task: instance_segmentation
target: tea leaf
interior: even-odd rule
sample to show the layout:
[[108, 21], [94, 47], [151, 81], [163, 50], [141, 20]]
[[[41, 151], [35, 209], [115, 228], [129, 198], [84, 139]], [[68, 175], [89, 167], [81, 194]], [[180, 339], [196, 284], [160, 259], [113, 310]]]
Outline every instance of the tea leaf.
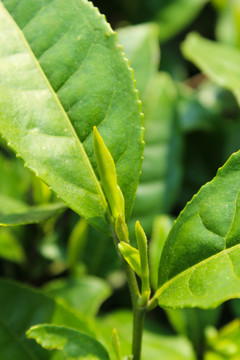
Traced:
[[223, 167], [219, 169], [215, 178], [204, 186], [200, 190], [187, 205], [174, 224], [166, 242], [163, 250], [159, 268], [159, 288], [156, 295], [161, 306], [170, 307], [200, 307], [204, 308], [215, 307], [228, 299], [240, 296], [240, 270], [239, 266], [240, 246], [239, 226], [240, 210], [240, 152], [233, 154]]
[[[105, 232], [110, 232], [108, 221], [105, 216], [107, 208], [107, 203], [98, 179], [96, 161], [93, 150], [92, 127], [97, 125], [105, 142], [116, 164], [119, 185], [125, 198], [126, 218], [129, 218], [133, 204], [140, 170], [143, 147], [140, 106], [131, 71], [114, 32], [90, 2], [83, 0], [57, 0], [53, 1], [29, 0], [3, 0], [0, 4], [0, 42], [1, 52], [0, 63], [1, 73], [0, 94], [0, 131], [18, 155], [23, 158], [27, 166], [51, 187], [71, 208], [84, 217], [94, 226]], [[10, 18], [11, 13], [16, 23]]]
[[125, 260], [126, 260], [135, 272], [141, 277], [141, 264], [139, 250], [138, 250], [130, 245], [122, 241], [118, 244], [118, 246], [120, 251]]
[[35, 339], [37, 343], [41, 344], [43, 348], [50, 350], [56, 349], [62, 351], [66, 357], [67, 360], [79, 360], [83, 359], [96, 360], [109, 360], [109, 356], [103, 346], [97, 341], [93, 338], [78, 331], [65, 327], [55, 326], [47, 324], [42, 325], [37, 325], [30, 328], [27, 332], [27, 337]]

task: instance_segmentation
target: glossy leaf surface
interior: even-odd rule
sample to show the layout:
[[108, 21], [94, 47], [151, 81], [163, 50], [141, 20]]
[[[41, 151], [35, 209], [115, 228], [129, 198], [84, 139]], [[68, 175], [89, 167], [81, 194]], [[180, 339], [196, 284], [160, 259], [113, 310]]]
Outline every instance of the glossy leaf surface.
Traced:
[[12, 282], [0, 280], [0, 339], [1, 357], [5, 360], [10, 360], [20, 358], [26, 360], [34, 359], [43, 360], [48, 359], [49, 354], [34, 342], [30, 341], [26, 339], [25, 332], [32, 326], [41, 323], [48, 323], [67, 326], [81, 331], [90, 335], [94, 334], [88, 323], [84, 317], [62, 305], [58, 302], [28, 287], [18, 285]]
[[[1, 77], [0, 92], [0, 131], [9, 142], [10, 146], [23, 158], [27, 166], [43, 179], [70, 207], [88, 220], [91, 224], [108, 233], [109, 229], [105, 215], [107, 204], [97, 176], [95, 159], [93, 154], [92, 131], [93, 125], [98, 126], [106, 144], [114, 159], [116, 165], [119, 183], [124, 195], [126, 204], [126, 216], [129, 218], [135, 195], [141, 163], [141, 154], [143, 149], [140, 107], [131, 72], [115, 34], [105, 20], [91, 4], [84, 0], [72, 0], [67, 2], [63, 0], [47, 1], [34, 0], [28, 1], [13, 1], [5, 0], [0, 3], [0, 29], [1, 35], [0, 42], [1, 52], [0, 67], [5, 77]], [[12, 14], [16, 23], [13, 22], [7, 11]]]
[[61, 210], [65, 209], [65, 204], [61, 203], [50, 204], [38, 206], [29, 206], [22, 202], [18, 200], [13, 199], [3, 195], [0, 195], [0, 201], [1, 205], [0, 210], [0, 226], [14, 226], [26, 224], [37, 223], [46, 220], [55, 215]]
[[48, 350], [56, 349], [61, 351], [66, 356], [66, 360], [79, 360], [83, 359], [90, 360], [109, 360], [109, 356], [103, 346], [97, 341], [93, 338], [86, 335], [76, 330], [65, 327], [55, 326], [46, 324], [44, 325], [38, 325], [33, 327], [27, 331], [27, 336], [36, 340], [37, 343], [41, 344], [42, 347]]
[[225, 87], [233, 92], [239, 104], [240, 104], [240, 65], [239, 67], [240, 59], [240, 51], [229, 46], [211, 41], [203, 38], [198, 33], [190, 33], [187, 37], [182, 46], [182, 50], [185, 57], [197, 66], [209, 77], [220, 86]]
[[159, 288], [157, 292], [160, 305], [168, 307], [200, 307], [204, 308], [213, 307], [228, 299], [240, 296], [240, 277], [239, 266], [240, 246], [239, 242], [240, 190], [240, 152], [233, 154], [224, 166], [220, 168], [215, 178], [204, 186], [200, 190], [187, 205], [174, 224], [166, 242], [163, 250], [159, 268]]

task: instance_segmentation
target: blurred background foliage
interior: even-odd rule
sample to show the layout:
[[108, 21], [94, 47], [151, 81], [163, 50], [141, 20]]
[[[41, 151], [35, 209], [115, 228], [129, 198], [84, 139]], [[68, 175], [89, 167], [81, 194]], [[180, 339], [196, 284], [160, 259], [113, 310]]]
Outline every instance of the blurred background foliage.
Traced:
[[[205, 182], [210, 181], [232, 152], [240, 149], [240, 115], [238, 103], [232, 92], [205, 75], [196, 65], [186, 60], [181, 50], [181, 45], [188, 33], [194, 31], [206, 38], [226, 45], [240, 52], [240, 0], [93, 0], [94, 5], [98, 7], [116, 31], [134, 72], [145, 117], [145, 147], [142, 173], [131, 220], [129, 224], [131, 240], [134, 244], [133, 225], [138, 218], [147, 233], [150, 243], [150, 257], [152, 270], [157, 268], [161, 250], [172, 222], [186, 204]], [[38, 223], [27, 217], [26, 226], [0, 227], [0, 274], [2, 278], [12, 279], [41, 289], [42, 303], [58, 301], [70, 312], [77, 312], [79, 318], [74, 326], [82, 330], [81, 316], [98, 322], [96, 337], [105, 343], [114, 359], [110, 341], [111, 328], [116, 326], [120, 335], [124, 353], [129, 353], [130, 343], [127, 329], [131, 327], [130, 300], [123, 273], [111, 239], [90, 227], [74, 213], [62, 207], [52, 213], [52, 217]], [[234, 319], [240, 316], [240, 300], [233, 300], [216, 309], [204, 311], [199, 309], [165, 310], [156, 309], [150, 316], [146, 328], [143, 355], [144, 359], [190, 359], [203, 358], [207, 360], [240, 359], [240, 322]], [[32, 175], [1, 139], [0, 146], [0, 223], [4, 224], [11, 214], [26, 214], [37, 206], [43, 207], [57, 201], [56, 196], [38, 179]], [[7, 291], [15, 295], [16, 307], [20, 294], [24, 299], [38, 296], [23, 287], [6, 285], [3, 280], [2, 285], [7, 299]], [[38, 322], [51, 321], [50, 316], [37, 314]], [[71, 323], [67, 312], [61, 323]], [[26, 317], [38, 311], [32, 307]], [[154, 288], [155, 281], [153, 277], [152, 282]]]

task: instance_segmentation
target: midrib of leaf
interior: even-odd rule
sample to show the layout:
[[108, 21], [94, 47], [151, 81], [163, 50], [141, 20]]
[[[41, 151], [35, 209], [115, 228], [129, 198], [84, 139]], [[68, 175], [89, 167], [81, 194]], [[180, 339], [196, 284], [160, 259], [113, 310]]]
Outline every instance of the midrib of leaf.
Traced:
[[30, 352], [28, 348], [25, 347], [25, 346], [20, 339], [10, 328], [0, 316], [0, 323], [5, 330], [11, 335], [19, 346], [34, 360], [41, 360], [40, 358], [36, 357], [35, 356], [32, 352]]
[[154, 295], [154, 298], [158, 298], [164, 291], [167, 288], [178, 279], [182, 277], [190, 272], [207, 263], [215, 259], [219, 256], [227, 254], [232, 250], [240, 248], [240, 244], [238, 244], [236, 245], [231, 247], [223, 250], [198, 263], [188, 268], [175, 276], [166, 282], [158, 289]]
[[40, 65], [38, 61], [32, 51], [23, 33], [19, 28], [2, 3], [0, 1], [0, 5], [5, 13], [12, 23], [13, 25], [17, 30], [25, 46], [33, 60], [39, 72], [42, 76], [46, 84], [46, 85], [52, 94], [56, 102], [66, 121], [70, 128], [73, 135], [76, 140], [84, 159], [86, 165], [90, 171], [98, 190], [98, 192], [102, 200], [106, 207], [107, 211], [109, 211], [107, 202], [99, 181], [98, 180], [89, 159], [87, 155], [83, 145], [78, 137], [76, 132], [73, 126], [62, 105], [56, 93], [53, 89], [50, 83]]

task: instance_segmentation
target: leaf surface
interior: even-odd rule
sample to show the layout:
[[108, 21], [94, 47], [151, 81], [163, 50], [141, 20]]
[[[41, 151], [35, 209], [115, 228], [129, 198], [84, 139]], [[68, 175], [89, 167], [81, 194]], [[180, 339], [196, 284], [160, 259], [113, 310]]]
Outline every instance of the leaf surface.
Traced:
[[239, 265], [240, 247], [239, 239], [240, 193], [240, 152], [233, 154], [223, 167], [219, 169], [215, 178], [204, 186], [200, 190], [186, 206], [174, 224], [166, 242], [163, 250], [159, 268], [159, 287], [157, 294], [160, 306], [173, 307], [200, 307], [204, 308], [215, 307], [225, 300], [240, 296], [240, 269]]
[[240, 65], [239, 67], [240, 59], [240, 51], [229, 46], [205, 39], [196, 33], [190, 33], [182, 45], [182, 50], [185, 57], [197, 66], [209, 77], [220, 86], [224, 87], [232, 91], [236, 97], [239, 105], [240, 103]]
[[0, 226], [15, 226], [19, 225], [37, 223], [48, 219], [56, 215], [57, 213], [65, 208], [65, 206], [63, 203], [59, 203], [35, 206], [31, 206], [31, 207], [24, 203], [20, 201], [0, 194], [0, 205], [1, 203], [0, 212]]
[[0, 280], [0, 338], [1, 358], [5, 360], [19, 359], [30, 360], [45, 360], [49, 358], [49, 354], [34, 342], [30, 341], [26, 339], [25, 332], [32, 326], [42, 323], [48, 323], [56, 325], [67, 326], [85, 333], [91, 336], [94, 334], [87, 320], [78, 313], [68, 309], [67, 307], [33, 289], [10, 282], [11, 281]]
[[109, 360], [109, 356], [103, 346], [97, 341], [93, 338], [78, 331], [65, 327], [56, 326], [52, 325], [45, 324], [43, 325], [37, 325], [31, 328], [27, 332], [27, 336], [34, 339], [44, 348], [48, 350], [56, 349], [62, 351], [66, 357], [67, 360], [79, 360], [83, 359], [90, 360]]
[[[42, 179], [74, 210], [85, 217], [91, 224], [103, 231], [110, 232], [105, 216], [107, 203], [98, 179], [97, 169], [93, 151], [92, 131], [93, 125], [97, 125], [105, 143], [112, 155], [117, 169], [118, 182], [125, 197], [127, 219], [131, 213], [137, 185], [141, 163], [141, 155], [143, 147], [140, 107], [131, 72], [115, 34], [105, 20], [91, 4], [85, 0], [55, 0], [51, 1], [29, 0], [11, 1], [5, 0], [0, 3], [0, 45], [1, 51], [0, 66], [2, 73], [0, 88], [0, 131], [18, 155], [23, 158], [27, 166], [31, 169]], [[15, 19], [14, 23], [9, 14]]]

